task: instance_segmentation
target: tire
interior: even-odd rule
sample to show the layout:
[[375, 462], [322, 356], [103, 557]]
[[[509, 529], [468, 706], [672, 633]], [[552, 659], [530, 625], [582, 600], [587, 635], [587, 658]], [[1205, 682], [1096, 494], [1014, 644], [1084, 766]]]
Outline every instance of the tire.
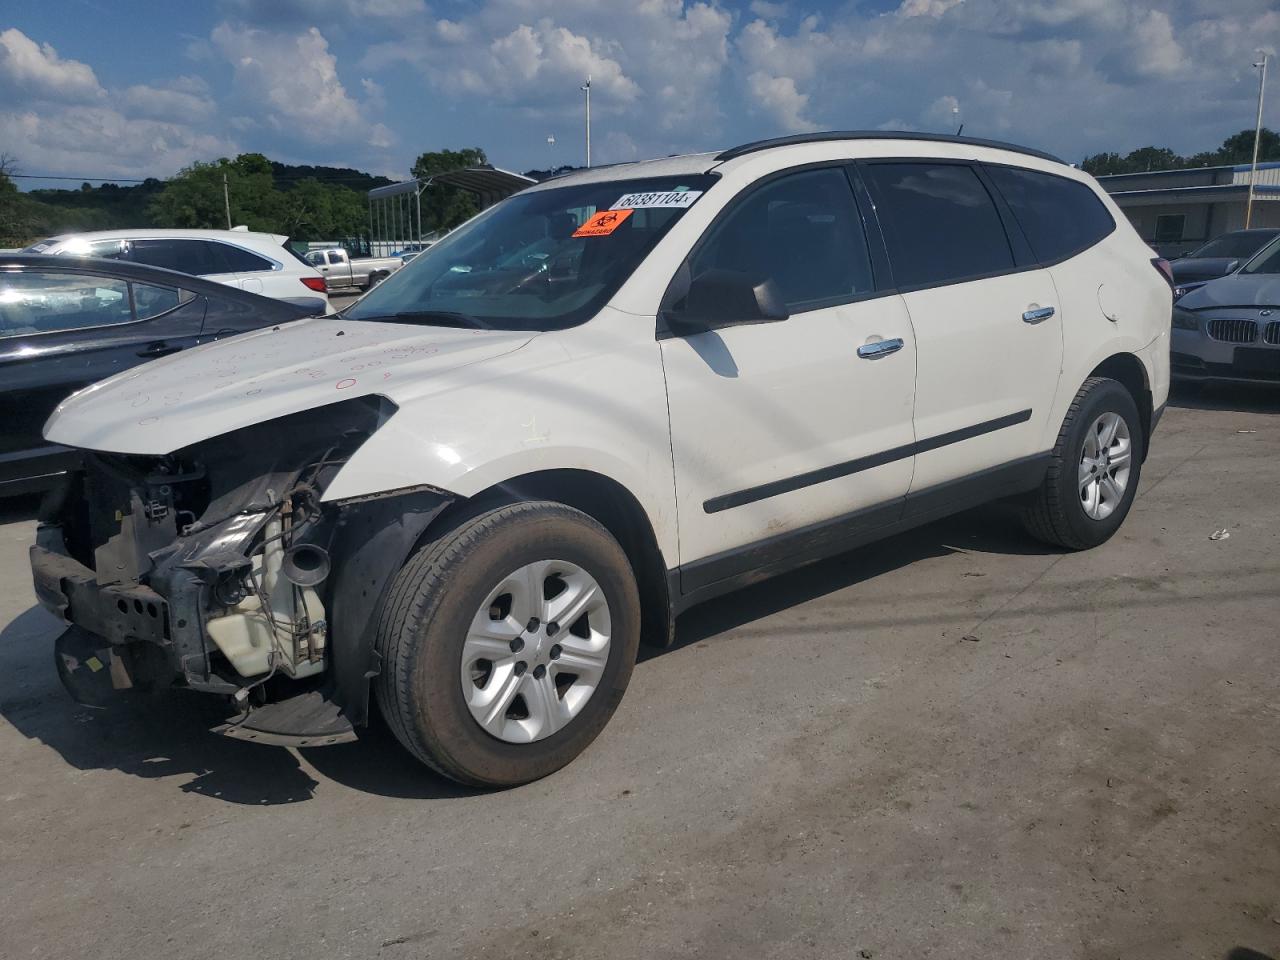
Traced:
[[[1098, 546], [1110, 538], [1122, 524], [1132, 504], [1139, 482], [1146, 441], [1136, 403], [1129, 391], [1117, 381], [1095, 376], [1085, 381], [1071, 403], [1052, 452], [1052, 459], [1043, 483], [1023, 512], [1023, 523], [1032, 536], [1048, 544], [1073, 550], [1081, 550]], [[1090, 465], [1085, 459], [1090, 433], [1107, 416], [1118, 417], [1128, 438], [1127, 472], [1121, 495], [1106, 501], [1106, 487], [1100, 501], [1088, 499], [1100, 485], [1092, 479], [1086, 487], [1084, 470]], [[1113, 444], [1108, 451], [1098, 450], [1098, 456], [1108, 456], [1090, 475], [1096, 477], [1102, 472], [1118, 480], [1120, 468], [1108, 465], [1119, 459], [1120, 444]]]
[[[619, 704], [631, 676], [640, 637], [640, 605], [634, 573], [624, 551], [606, 529], [589, 516], [557, 502], [531, 501], [494, 508], [464, 521], [418, 551], [396, 575], [380, 616], [375, 642], [382, 661], [374, 692], [381, 712], [398, 739], [415, 757], [444, 775], [467, 785], [506, 788], [542, 778], [570, 762], [596, 738]], [[522, 584], [540, 583], [548, 593], [567, 582], [555, 570], [564, 570], [576, 597], [591, 594], [595, 607], [554, 633], [555, 623], [523, 621], [527, 603], [539, 603]], [[592, 672], [593, 684], [563, 667], [602, 636], [608, 637], [603, 651], [581, 654]], [[511, 653], [495, 652], [492, 659], [474, 661], [475, 644], [497, 645], [513, 634]], [[571, 597], [569, 584], [538, 609], [555, 614], [557, 597]], [[496, 707], [476, 707], [473, 702], [489, 696]], [[479, 714], [495, 713], [487, 729]], [[504, 692], [518, 690], [502, 708]], [[511, 583], [511, 592], [493, 594]]]
[[373, 273], [370, 276], [363, 290], [367, 292], [375, 287], [385, 279], [386, 275], [381, 273]]

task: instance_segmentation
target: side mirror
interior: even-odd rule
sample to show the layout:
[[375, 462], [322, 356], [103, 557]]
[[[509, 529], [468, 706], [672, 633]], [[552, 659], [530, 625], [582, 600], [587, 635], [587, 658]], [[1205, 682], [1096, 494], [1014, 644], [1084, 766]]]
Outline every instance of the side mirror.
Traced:
[[1230, 274], [1235, 272], [1241, 264], [1241, 260], [1237, 259], [1232, 261], [1227, 265], [1225, 273]]
[[687, 281], [687, 288], [682, 297], [677, 297], [678, 306], [664, 310], [664, 317], [671, 331], [682, 336], [734, 325], [782, 321], [790, 316], [775, 283], [771, 278], [759, 279], [741, 272], [712, 268]]

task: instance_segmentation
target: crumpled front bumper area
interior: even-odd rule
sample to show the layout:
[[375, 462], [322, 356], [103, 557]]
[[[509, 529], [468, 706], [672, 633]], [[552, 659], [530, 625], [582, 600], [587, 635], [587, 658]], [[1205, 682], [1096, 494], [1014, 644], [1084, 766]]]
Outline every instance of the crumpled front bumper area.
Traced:
[[383, 411], [341, 404], [253, 428], [164, 457], [85, 454], [83, 466], [44, 513], [30, 556], [35, 591], [41, 605], [71, 625], [57, 644], [58, 671], [71, 694], [82, 703], [97, 706], [113, 691], [179, 688], [223, 696], [237, 714], [220, 732], [246, 739], [303, 746], [342, 742], [367, 720], [369, 679], [378, 669], [372, 626], [384, 590], [429, 523], [453, 497], [425, 486], [339, 502], [322, 502], [323, 491], [353, 451], [375, 428]]

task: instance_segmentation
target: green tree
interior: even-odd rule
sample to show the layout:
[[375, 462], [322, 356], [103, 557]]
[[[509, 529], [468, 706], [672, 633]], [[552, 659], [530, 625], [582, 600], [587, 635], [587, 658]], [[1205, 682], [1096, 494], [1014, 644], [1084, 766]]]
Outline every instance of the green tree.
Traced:
[[[424, 231], [451, 229], [475, 214], [479, 209], [474, 195], [458, 188], [434, 183], [423, 191], [421, 199], [422, 218]], [[488, 161], [484, 152], [480, 147], [457, 150], [445, 150], [422, 153], [412, 166], [411, 176], [425, 181], [434, 175], [465, 168], [486, 165]]]
[[0, 152], [0, 246], [7, 247], [24, 245], [34, 238], [34, 234], [38, 231], [36, 212], [33, 203], [19, 191], [10, 176], [17, 168], [15, 159], [8, 153]]
[[277, 229], [282, 215], [282, 199], [275, 189], [269, 161], [262, 154], [243, 154], [232, 160], [223, 157], [211, 163], [197, 162], [170, 179], [148, 207], [148, 216], [156, 226], [227, 229], [227, 210], [224, 198], [224, 177], [232, 225], [245, 225], [251, 230], [272, 232]]
[[1081, 164], [1081, 168], [1086, 172], [1094, 176], [1103, 176], [1131, 172], [1125, 164], [1124, 158], [1114, 152], [1105, 152], [1086, 157]]
[[[1218, 150], [1219, 162], [1223, 164], [1251, 163], [1255, 138], [1255, 131], [1250, 129], [1242, 131], [1227, 138]], [[1259, 139], [1259, 161], [1280, 160], [1280, 134], [1264, 126]]]

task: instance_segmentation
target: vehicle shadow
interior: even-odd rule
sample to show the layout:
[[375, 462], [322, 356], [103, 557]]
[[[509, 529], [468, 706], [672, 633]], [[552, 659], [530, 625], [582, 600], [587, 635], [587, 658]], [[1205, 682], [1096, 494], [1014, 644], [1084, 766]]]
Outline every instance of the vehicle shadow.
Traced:
[[1044, 556], [1061, 552], [1032, 540], [1023, 530], [1012, 508], [1002, 504], [990, 504], [801, 568], [694, 607], [677, 620], [676, 640], [668, 649], [642, 648], [639, 663], [676, 651], [757, 620], [844, 589], [924, 559], [948, 556], [961, 550], [1008, 555]]
[[42, 499], [40, 494], [34, 494], [0, 499], [0, 524], [4, 524], [29, 521], [36, 519]]
[[[42, 609], [33, 606], [0, 632], [0, 715], [26, 738], [46, 744], [77, 770], [113, 770], [148, 779], [181, 778], [180, 790], [236, 804], [267, 805], [298, 803], [312, 799], [322, 784], [311, 771], [350, 789], [381, 796], [410, 799], [455, 799], [484, 792], [459, 786], [419, 764], [399, 744], [377, 716], [354, 743], [296, 751], [229, 739], [209, 732], [226, 714], [216, 699], [179, 691], [123, 698], [104, 711], [77, 706], [63, 690], [54, 669], [52, 645], [62, 625]], [[678, 622], [676, 643], [666, 650], [642, 649], [640, 662], [667, 655], [745, 624], [925, 559], [963, 551], [1027, 555], [1053, 553], [1025, 536], [1009, 509], [993, 504], [818, 563], [695, 607]]]
[[1170, 406], [1196, 410], [1266, 413], [1280, 413], [1280, 383], [1274, 386], [1248, 384], [1210, 383], [1201, 385], [1176, 382], [1172, 386], [1169, 401]]

